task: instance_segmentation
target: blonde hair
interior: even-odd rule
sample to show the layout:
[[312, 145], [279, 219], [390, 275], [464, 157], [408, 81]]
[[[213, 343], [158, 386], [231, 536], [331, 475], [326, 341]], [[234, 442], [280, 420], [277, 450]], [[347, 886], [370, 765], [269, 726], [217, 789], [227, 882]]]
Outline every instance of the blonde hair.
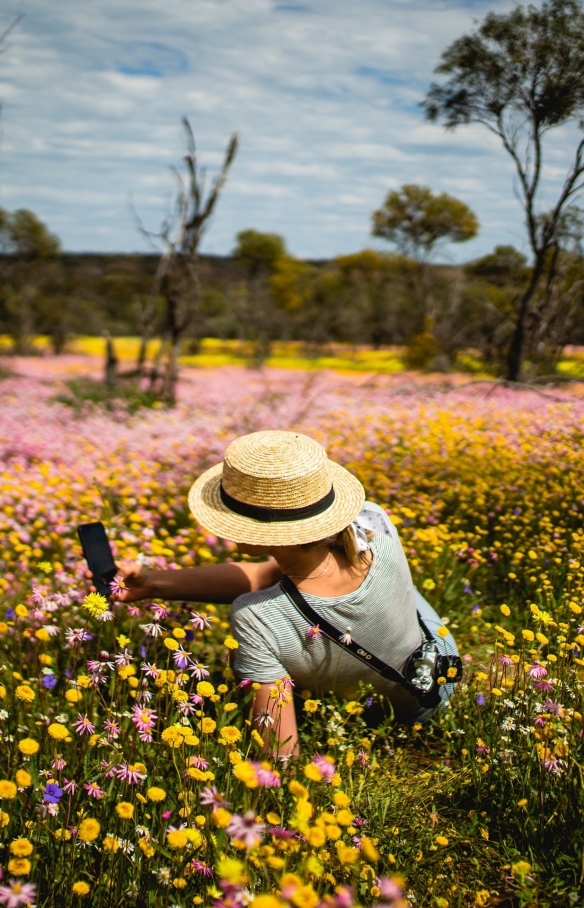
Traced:
[[[338, 533], [315, 542], [307, 543], [301, 545], [302, 548], [307, 549], [315, 547], [324, 546], [332, 550], [335, 549], [342, 552], [348, 560], [351, 567], [360, 570], [362, 569], [366, 561], [365, 552], [360, 552], [353, 527], [350, 525]], [[373, 535], [367, 532], [368, 539]]]

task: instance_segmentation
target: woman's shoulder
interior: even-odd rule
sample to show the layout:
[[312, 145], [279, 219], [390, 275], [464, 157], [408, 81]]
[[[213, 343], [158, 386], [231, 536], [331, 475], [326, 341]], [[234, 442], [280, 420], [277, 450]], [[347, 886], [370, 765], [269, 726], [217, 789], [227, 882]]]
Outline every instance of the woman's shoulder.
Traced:
[[354, 522], [358, 531], [367, 531], [379, 535], [397, 539], [397, 532], [395, 527], [387, 513], [381, 506], [374, 502], [370, 501], [366, 501]]
[[260, 590], [243, 594], [234, 600], [230, 609], [230, 616], [232, 617], [245, 612], [252, 614], [256, 614], [265, 613], [273, 606], [277, 607], [279, 602], [286, 598], [279, 583], [270, 587]]

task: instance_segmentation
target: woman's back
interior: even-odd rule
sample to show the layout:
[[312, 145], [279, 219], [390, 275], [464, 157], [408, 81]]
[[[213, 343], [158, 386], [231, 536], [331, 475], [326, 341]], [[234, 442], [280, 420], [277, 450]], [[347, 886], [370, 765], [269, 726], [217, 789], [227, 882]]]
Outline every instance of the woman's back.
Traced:
[[[309, 625], [294, 607], [280, 587], [276, 585], [266, 590], [241, 596], [232, 604], [231, 615], [232, 630], [239, 643], [234, 665], [239, 676], [263, 683], [271, 683], [287, 674], [294, 678], [297, 690], [308, 689], [314, 697], [332, 690], [340, 697], [353, 700], [358, 694], [360, 681], [372, 683], [376, 690], [390, 697], [397, 713], [411, 713], [419, 704], [400, 687], [383, 679], [348, 652], [324, 637], [308, 637]], [[358, 525], [375, 531], [370, 543], [370, 566], [361, 582], [356, 572], [334, 571], [332, 579], [318, 578], [318, 584], [299, 583], [305, 600], [344, 635], [348, 631], [354, 640], [397, 669], [401, 669], [406, 659], [419, 645], [421, 638], [416, 611], [416, 596], [410, 572], [397, 532], [381, 508], [368, 501], [357, 519]]]

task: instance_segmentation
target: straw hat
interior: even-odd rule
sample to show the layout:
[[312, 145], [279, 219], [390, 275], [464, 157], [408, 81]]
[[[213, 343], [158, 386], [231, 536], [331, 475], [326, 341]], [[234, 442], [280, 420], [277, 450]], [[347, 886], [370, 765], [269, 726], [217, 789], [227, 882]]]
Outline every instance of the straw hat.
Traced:
[[224, 461], [203, 473], [191, 487], [188, 498], [191, 511], [201, 526], [221, 537], [237, 542], [262, 545], [293, 545], [316, 541], [341, 531], [353, 521], [361, 509], [365, 498], [362, 484], [340, 465], [329, 460], [323, 447], [311, 438], [292, 432], [268, 430], [241, 436], [226, 448]]

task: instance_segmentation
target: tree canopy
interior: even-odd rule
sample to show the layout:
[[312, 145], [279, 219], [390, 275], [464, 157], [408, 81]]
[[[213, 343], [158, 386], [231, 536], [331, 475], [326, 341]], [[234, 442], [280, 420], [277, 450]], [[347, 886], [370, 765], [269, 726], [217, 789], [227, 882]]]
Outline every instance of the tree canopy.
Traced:
[[509, 345], [507, 368], [508, 379], [517, 380], [520, 376], [526, 333], [533, 318], [530, 305], [550, 260], [548, 253], [557, 244], [565, 223], [564, 213], [577, 193], [584, 187], [584, 138], [578, 141], [572, 163], [559, 187], [555, 203], [548, 210], [538, 210], [537, 201], [542, 176], [544, 137], [552, 129], [575, 120], [580, 129], [584, 129], [584, 10], [580, 0], [548, 0], [540, 6], [517, 7], [507, 14], [489, 13], [472, 34], [464, 35], [452, 43], [444, 52], [435, 74], [446, 77], [444, 82], [433, 82], [423, 103], [429, 120], [442, 120], [448, 129], [470, 123], [481, 123], [498, 137], [515, 164], [529, 241], [533, 254], [531, 278], [524, 292], [517, 300], [515, 326]]
[[383, 238], [394, 244], [401, 253], [421, 262], [428, 260], [438, 245], [448, 242], [464, 242], [476, 236], [479, 226], [477, 217], [463, 202], [445, 193], [435, 193], [427, 187], [407, 183], [398, 191], [389, 192], [382, 207], [373, 213], [373, 235]]

